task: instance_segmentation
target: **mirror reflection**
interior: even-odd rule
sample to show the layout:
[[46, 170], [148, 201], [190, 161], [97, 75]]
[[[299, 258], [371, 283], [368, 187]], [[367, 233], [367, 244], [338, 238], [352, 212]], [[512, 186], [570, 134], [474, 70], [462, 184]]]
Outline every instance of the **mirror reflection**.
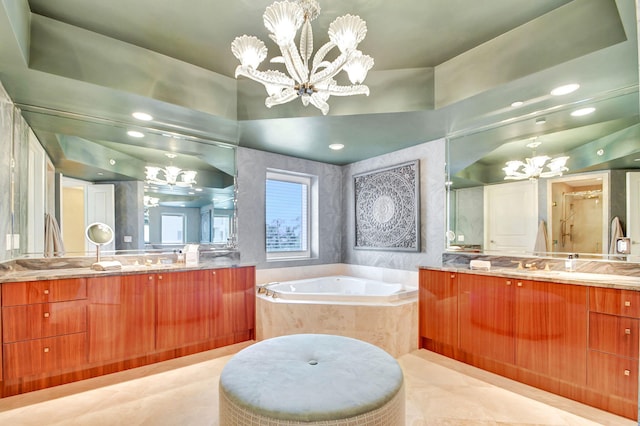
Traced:
[[[170, 251], [181, 249], [187, 244], [203, 244], [215, 247], [228, 247], [233, 244], [235, 229], [235, 146], [179, 132], [160, 130], [134, 124], [111, 121], [43, 109], [21, 106], [19, 111], [29, 125], [48, 163], [46, 179], [29, 185], [28, 192], [35, 194], [45, 192], [44, 203], [29, 203], [28, 210], [37, 216], [37, 211], [55, 211], [65, 252], [53, 254], [69, 256], [86, 255], [95, 248], [85, 236], [85, 229], [90, 223], [101, 222], [114, 229], [114, 240], [102, 252], [120, 253], [155, 250]], [[34, 257], [42, 256], [44, 250], [37, 240], [12, 255]], [[28, 161], [16, 167], [25, 169], [35, 167]], [[37, 228], [37, 223], [25, 226]], [[40, 197], [27, 196], [27, 200]]]
[[[621, 259], [620, 253], [615, 250], [616, 239], [640, 227], [635, 216], [627, 214], [627, 208], [639, 194], [626, 190], [627, 180], [640, 173], [640, 128], [637, 84], [618, 90], [616, 94], [606, 93], [583, 102], [558, 105], [552, 109], [520, 117], [507, 124], [501, 124], [475, 132], [453, 136], [448, 139], [448, 225], [447, 250], [500, 254], [552, 255], [565, 256], [569, 253], [579, 253], [584, 256]], [[587, 105], [594, 110], [592, 120], [571, 114]], [[561, 169], [552, 163], [557, 159], [564, 160]], [[513, 173], [514, 166], [518, 166], [518, 173]]]

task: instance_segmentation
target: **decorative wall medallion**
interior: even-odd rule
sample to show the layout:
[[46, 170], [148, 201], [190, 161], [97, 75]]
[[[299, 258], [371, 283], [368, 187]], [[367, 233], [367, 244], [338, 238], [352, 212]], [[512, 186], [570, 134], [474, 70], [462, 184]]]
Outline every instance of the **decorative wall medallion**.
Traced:
[[355, 211], [355, 249], [365, 249], [420, 251], [419, 216], [419, 160], [409, 162], [371, 172], [354, 175]]

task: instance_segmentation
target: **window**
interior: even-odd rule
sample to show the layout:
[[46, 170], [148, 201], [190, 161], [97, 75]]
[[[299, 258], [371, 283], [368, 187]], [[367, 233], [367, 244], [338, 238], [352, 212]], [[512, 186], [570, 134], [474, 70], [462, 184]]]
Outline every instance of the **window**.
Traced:
[[185, 219], [184, 215], [178, 214], [162, 214], [161, 219], [161, 240], [163, 244], [181, 244], [185, 242]]
[[213, 220], [213, 234], [212, 243], [227, 243], [229, 238], [231, 221], [229, 215], [214, 215]]
[[307, 258], [311, 257], [310, 232], [310, 214], [312, 185], [316, 179], [312, 176], [276, 171], [268, 171], [266, 183], [266, 251], [268, 260], [280, 259]]

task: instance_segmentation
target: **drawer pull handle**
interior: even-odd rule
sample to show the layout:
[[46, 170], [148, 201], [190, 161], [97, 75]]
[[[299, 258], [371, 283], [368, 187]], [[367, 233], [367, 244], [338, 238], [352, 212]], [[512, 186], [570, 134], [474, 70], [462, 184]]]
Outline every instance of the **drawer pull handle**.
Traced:
[[510, 286], [512, 283], [510, 280], [507, 280], [506, 283], [506, 285]]
[[518, 287], [522, 287], [523, 286], [522, 282], [518, 282], [517, 285]]
[[216, 275], [216, 271], [212, 271], [212, 275]]
[[158, 277], [159, 280], [162, 280], [163, 278], [162, 274], [161, 276], [160, 274]]
[[629, 328], [625, 328], [625, 333], [626, 335], [630, 335], [631, 333], [631, 329]]
[[46, 295], [50, 294], [49, 293], [49, 289], [46, 289], [42, 292]]
[[152, 281], [150, 280], [153, 280], [153, 278], [154, 277], [150, 276], [149, 275], [148, 280]]
[[626, 376], [630, 376], [630, 370], [626, 369], [624, 371], [624, 375]]
[[625, 307], [629, 307], [631, 306], [631, 302], [629, 301], [625, 301], [624, 304]]
[[45, 312], [43, 316], [45, 317], [43, 318], [48, 318], [50, 317], [50, 313], [49, 312]]
[[45, 347], [43, 350], [44, 353], [48, 353], [50, 351], [49, 347]]

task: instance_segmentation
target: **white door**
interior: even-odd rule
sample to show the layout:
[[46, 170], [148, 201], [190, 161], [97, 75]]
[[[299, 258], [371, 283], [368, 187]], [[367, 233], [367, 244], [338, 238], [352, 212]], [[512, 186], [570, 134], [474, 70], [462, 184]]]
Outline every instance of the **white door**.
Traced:
[[635, 262], [640, 261], [640, 172], [628, 172], [626, 175], [627, 213], [627, 223], [626, 236], [631, 238], [631, 253], [628, 259]]
[[45, 152], [33, 132], [30, 129], [28, 141], [28, 178], [27, 221], [27, 243], [26, 252], [42, 254], [44, 251], [44, 234], [45, 212], [45, 177], [46, 157]]
[[505, 252], [532, 252], [534, 248], [538, 226], [538, 183], [528, 181], [524, 181], [484, 186], [484, 216], [485, 240], [484, 244], [485, 250], [493, 250]]
[[[85, 195], [85, 212], [86, 216], [85, 223], [85, 228], [91, 224], [97, 222], [105, 223], [111, 227], [115, 231], [115, 213], [114, 188], [114, 184], [95, 184], [86, 186]], [[115, 251], [115, 239], [109, 244], [101, 247], [101, 251]], [[87, 241], [87, 250], [95, 250], [95, 246]]]

